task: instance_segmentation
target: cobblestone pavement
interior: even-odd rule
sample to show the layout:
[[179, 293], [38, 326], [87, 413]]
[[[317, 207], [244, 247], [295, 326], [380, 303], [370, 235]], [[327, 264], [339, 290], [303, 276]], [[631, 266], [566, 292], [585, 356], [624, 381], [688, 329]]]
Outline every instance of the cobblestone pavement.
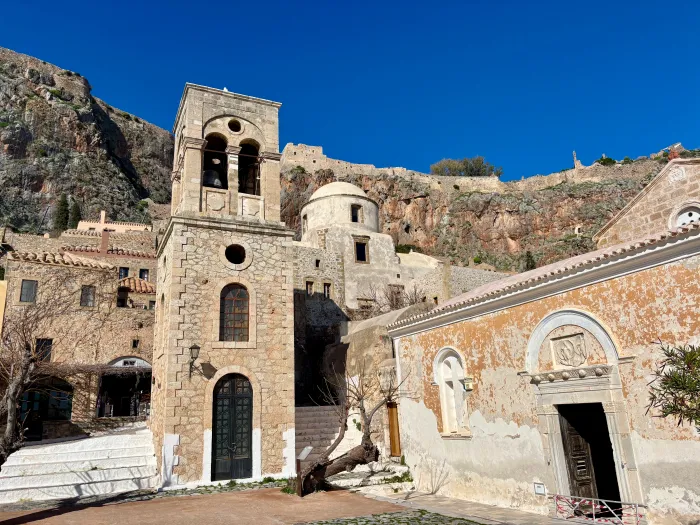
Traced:
[[346, 518], [323, 521], [309, 522], [303, 525], [478, 525], [474, 522], [459, 518], [450, 517], [421, 510], [409, 511], [380, 514], [351, 518]]

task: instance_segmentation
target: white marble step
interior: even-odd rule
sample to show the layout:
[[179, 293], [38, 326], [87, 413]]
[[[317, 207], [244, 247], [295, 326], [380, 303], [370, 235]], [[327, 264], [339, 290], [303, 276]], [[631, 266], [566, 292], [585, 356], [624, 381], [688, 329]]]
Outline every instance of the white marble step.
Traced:
[[138, 432], [100, 436], [68, 441], [57, 443], [32, 445], [24, 447], [15, 453], [15, 455], [22, 456], [76, 452], [81, 452], [89, 450], [120, 449], [135, 447], [148, 446], [152, 444], [152, 434], [147, 431], [138, 431]]
[[114, 494], [158, 487], [158, 475], [139, 478], [130, 477], [125, 479], [89, 482], [73, 484], [13, 489], [0, 488], [0, 503], [9, 503], [19, 501], [35, 501], [73, 498], [97, 495]]
[[77, 453], [73, 451], [35, 454], [19, 454], [19, 452], [29, 449], [23, 449], [11, 455], [2, 467], [3, 473], [6, 466], [18, 465], [35, 464], [49, 462], [53, 462], [57, 463], [78, 460], [102, 460], [116, 458], [136, 456], [153, 456], [153, 445], [149, 443], [147, 446], [88, 450], [84, 450]]
[[76, 485], [132, 479], [146, 478], [156, 475], [155, 465], [105, 469], [96, 469], [78, 472], [62, 472], [46, 474], [26, 475], [3, 477], [0, 486], [0, 492], [11, 489], [32, 488], [41, 488], [68, 485]]
[[[9, 477], [20, 476], [28, 476], [69, 472], [80, 472], [89, 471], [97, 469], [101, 470], [131, 467], [144, 467], [151, 466], [155, 468], [155, 456], [139, 455], [126, 456], [113, 458], [85, 459], [79, 459], [74, 455], [71, 460], [63, 461], [50, 461], [38, 463], [34, 463], [4, 464], [0, 473], [0, 479]], [[2, 481], [0, 481], [0, 488], [2, 485]]]

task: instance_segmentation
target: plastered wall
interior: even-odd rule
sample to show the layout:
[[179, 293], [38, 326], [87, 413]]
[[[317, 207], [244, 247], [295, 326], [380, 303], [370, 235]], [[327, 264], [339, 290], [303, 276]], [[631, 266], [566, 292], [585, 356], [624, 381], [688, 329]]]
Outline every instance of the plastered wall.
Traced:
[[[605, 328], [619, 357], [610, 371], [619, 375], [619, 388], [613, 389], [608, 407], [620, 429], [619, 438], [630, 446], [621, 452], [630, 492], [649, 506], [650, 523], [689, 523], [700, 516], [700, 437], [693, 427], [647, 414], [648, 383], [661, 355], [659, 347], [651, 342], [660, 339], [669, 343], [698, 343], [700, 295], [700, 256], [671, 263], [399, 339], [399, 374], [408, 378], [399, 408], [403, 449], [422, 489], [434, 490], [435, 480], [445, 478], [439, 485], [442, 494], [543, 513], [548, 512], [548, 500], [533, 493], [532, 482], [544, 482], [550, 492], [556, 492], [557, 480], [543, 407], [538, 407], [538, 395], [548, 383], [545, 373], [537, 386], [527, 374], [559, 368], [549, 351], [552, 338], [586, 332], [576, 327], [563, 327], [545, 338], [537, 361], [540, 371], [528, 370], [528, 344], [538, 324], [551, 313], [567, 309], [579, 310]], [[473, 378], [473, 390], [466, 394], [465, 414], [469, 436], [457, 439], [442, 436], [442, 413], [438, 386], [434, 384], [434, 361], [439, 350], [450, 346], [462, 355], [466, 375]], [[587, 365], [611, 361], [592, 340]], [[567, 402], [581, 402], [585, 397], [572, 396]]]

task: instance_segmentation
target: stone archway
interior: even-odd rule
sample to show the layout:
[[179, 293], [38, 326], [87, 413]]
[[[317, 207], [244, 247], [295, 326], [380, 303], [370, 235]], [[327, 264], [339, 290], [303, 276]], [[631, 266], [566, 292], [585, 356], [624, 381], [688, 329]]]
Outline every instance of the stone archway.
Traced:
[[618, 348], [612, 336], [602, 323], [586, 312], [572, 309], [567, 309], [549, 313], [538, 325], [533, 332], [527, 345], [526, 374], [533, 386], [546, 460], [551, 467], [557, 494], [572, 495], [562, 433], [560, 405], [575, 406], [602, 405], [613, 454], [614, 468], [621, 500], [642, 503], [643, 499], [634, 453], [625, 401], [617, 365], [619, 358]]

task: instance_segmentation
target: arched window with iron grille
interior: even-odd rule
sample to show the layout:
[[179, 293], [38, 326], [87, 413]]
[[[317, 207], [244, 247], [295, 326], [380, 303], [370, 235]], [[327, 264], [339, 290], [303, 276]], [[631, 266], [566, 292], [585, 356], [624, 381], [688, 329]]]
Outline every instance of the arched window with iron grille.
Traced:
[[239, 284], [229, 284], [222, 289], [220, 300], [220, 341], [249, 341], [249, 295], [247, 289], [243, 286]]

